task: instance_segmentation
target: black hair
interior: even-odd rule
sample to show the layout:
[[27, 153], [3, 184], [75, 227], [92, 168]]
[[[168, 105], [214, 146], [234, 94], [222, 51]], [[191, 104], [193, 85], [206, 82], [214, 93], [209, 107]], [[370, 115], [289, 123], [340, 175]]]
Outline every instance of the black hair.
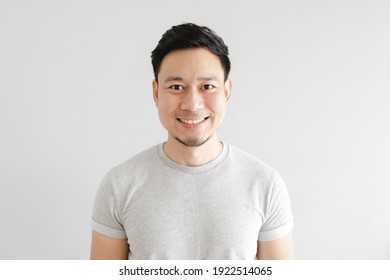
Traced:
[[185, 23], [183, 24], [174, 26], [165, 32], [155, 48], [152, 52], [151, 56], [155, 80], [158, 81], [158, 75], [163, 58], [170, 52], [174, 50], [180, 49], [197, 48], [206, 47], [214, 54], [218, 56], [224, 71], [225, 81], [229, 75], [231, 64], [228, 56], [229, 52], [228, 49], [221, 37], [218, 36], [214, 31], [207, 27], [198, 25], [191, 23]]

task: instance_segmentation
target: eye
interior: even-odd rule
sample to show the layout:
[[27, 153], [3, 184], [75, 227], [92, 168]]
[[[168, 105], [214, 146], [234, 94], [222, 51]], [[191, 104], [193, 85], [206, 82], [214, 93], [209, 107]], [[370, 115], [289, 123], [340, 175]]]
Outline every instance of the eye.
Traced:
[[181, 85], [173, 85], [168, 88], [175, 90], [176, 91], [182, 90], [185, 88]]
[[215, 86], [211, 84], [206, 84], [202, 86], [202, 89], [207, 90], [211, 90], [215, 88]]

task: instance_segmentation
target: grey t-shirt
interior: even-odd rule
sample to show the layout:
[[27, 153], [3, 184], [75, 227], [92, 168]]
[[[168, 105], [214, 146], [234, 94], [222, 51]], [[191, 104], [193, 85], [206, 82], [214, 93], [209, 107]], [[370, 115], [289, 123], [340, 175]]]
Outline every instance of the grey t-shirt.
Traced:
[[207, 164], [197, 167], [189, 167], [180, 165], [168, 158], [163, 149], [163, 143], [148, 149], [109, 171], [101, 183], [96, 195], [92, 218], [92, 226], [94, 230], [109, 237], [128, 240], [129, 248], [129, 259], [255, 259], [257, 251], [257, 240], [265, 241], [279, 238], [288, 233], [293, 227], [293, 221], [288, 193], [283, 180], [275, 170], [247, 153], [224, 143], [224, 149], [217, 158]]

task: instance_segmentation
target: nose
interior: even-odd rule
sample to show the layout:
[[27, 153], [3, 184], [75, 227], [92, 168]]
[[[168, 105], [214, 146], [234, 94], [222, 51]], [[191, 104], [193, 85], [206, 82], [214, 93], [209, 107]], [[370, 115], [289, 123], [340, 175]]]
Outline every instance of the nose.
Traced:
[[186, 111], [194, 111], [192, 112], [198, 111], [198, 110], [203, 108], [204, 104], [202, 93], [195, 87], [191, 88], [189, 88], [183, 96], [182, 102], [181, 105], [181, 110]]

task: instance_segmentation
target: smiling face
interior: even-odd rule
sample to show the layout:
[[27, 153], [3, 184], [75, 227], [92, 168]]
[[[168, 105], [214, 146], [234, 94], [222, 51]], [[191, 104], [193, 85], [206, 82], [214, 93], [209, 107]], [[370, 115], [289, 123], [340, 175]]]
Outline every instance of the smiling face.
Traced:
[[197, 147], [202, 145], [211, 139], [217, 141], [216, 132], [223, 120], [225, 114], [226, 106], [230, 96], [231, 88], [231, 80], [224, 81], [224, 72], [218, 57], [205, 48], [192, 48], [194, 49], [175, 50], [167, 54], [162, 61], [158, 77], [158, 83], [153, 80], [153, 95], [155, 103], [158, 109], [159, 117], [162, 124], [168, 131], [168, 142], [177, 141], [182, 144], [189, 147]]

